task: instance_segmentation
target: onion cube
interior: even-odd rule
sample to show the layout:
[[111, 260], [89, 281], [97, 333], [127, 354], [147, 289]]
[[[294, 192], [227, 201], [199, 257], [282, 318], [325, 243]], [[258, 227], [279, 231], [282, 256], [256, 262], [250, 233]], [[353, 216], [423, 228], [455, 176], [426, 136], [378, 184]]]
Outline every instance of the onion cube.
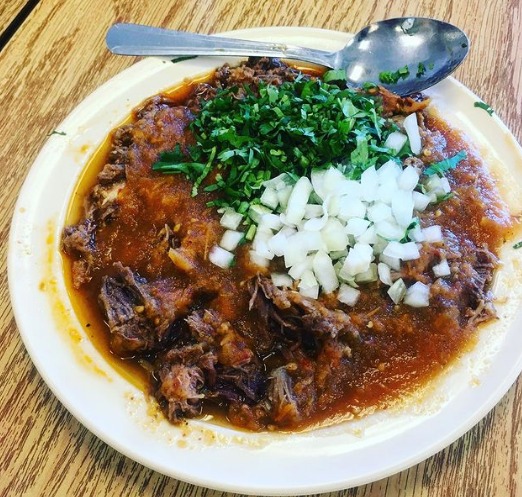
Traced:
[[283, 230], [277, 233], [273, 236], [267, 240], [268, 248], [275, 256], [280, 257], [284, 255], [285, 249], [288, 244], [288, 238]]
[[438, 225], [433, 225], [422, 229], [422, 233], [424, 236], [424, 241], [431, 243], [440, 242], [444, 239], [443, 238], [441, 227]]
[[419, 173], [415, 168], [411, 166], [407, 166], [402, 172], [398, 179], [397, 183], [400, 188], [404, 190], [411, 191], [417, 186], [419, 179]]
[[414, 205], [413, 203], [412, 192], [404, 190], [398, 190], [393, 197], [391, 206], [393, 215], [400, 226], [407, 227], [411, 223], [413, 215], [413, 209]]
[[379, 262], [377, 266], [378, 273], [379, 279], [382, 283], [388, 286], [390, 286], [393, 284], [391, 276], [391, 267], [386, 264], [382, 262]]
[[389, 134], [383, 146], [392, 150], [397, 154], [401, 150], [408, 139], [407, 135], [404, 134], [398, 131], [395, 131]]
[[221, 239], [219, 245], [226, 250], [230, 251], [234, 251], [244, 236], [244, 233], [233, 230], [226, 230]]
[[437, 278], [451, 275], [451, 270], [449, 265], [446, 259], [443, 259], [439, 264], [432, 266], [432, 270], [434, 274]]
[[305, 208], [308, 202], [310, 195], [313, 190], [310, 180], [306, 176], [302, 176], [294, 186], [289, 198], [285, 213], [287, 223], [294, 225], [297, 225], [303, 219], [305, 212]]
[[402, 243], [395, 241], [391, 241], [384, 250], [383, 253], [384, 255], [400, 259], [404, 261], [419, 259], [420, 255], [419, 250], [416, 243], [412, 242]]
[[412, 196], [414, 204], [414, 209], [418, 211], [424, 211], [430, 202], [431, 200], [430, 196], [424, 194], [416, 191], [412, 191]]
[[422, 148], [421, 138], [417, 121], [416, 113], [412, 113], [404, 119], [403, 125], [409, 140], [411, 150], [413, 154], [417, 155], [421, 152]]
[[298, 285], [299, 291], [301, 295], [312, 298], [317, 299], [319, 292], [319, 285], [312, 271], [310, 270], [305, 270]]
[[251, 249], [249, 253], [250, 255], [250, 259], [252, 263], [256, 265], [265, 268], [269, 267], [270, 260], [259, 255], [256, 251], [252, 250]]
[[354, 306], [356, 303], [360, 295], [360, 291], [350, 286], [343, 283], [340, 287], [337, 296], [338, 300], [343, 303], [350, 306]]
[[260, 219], [258, 229], [265, 229], [263, 228], [274, 230], [279, 230], [282, 226], [282, 222], [280, 216], [276, 214], [271, 213], [267, 213], [262, 215]]
[[346, 195], [339, 198], [339, 211], [337, 216], [341, 219], [345, 221], [352, 217], [356, 217], [363, 218], [366, 216], [366, 205], [361, 200]]
[[[349, 243], [348, 235], [345, 232], [343, 227], [339, 222], [340, 226], [339, 228], [329, 228], [327, 224], [321, 231], [321, 236], [327, 251], [331, 253], [345, 250]], [[338, 220], [334, 220], [338, 222]]]
[[281, 209], [286, 209], [288, 202], [290, 196], [293, 189], [293, 187], [289, 185], [288, 185], [283, 188], [284, 189], [277, 190], [277, 194], [279, 205]]
[[346, 233], [353, 235], [356, 237], [358, 237], [365, 233], [371, 223], [368, 220], [354, 217], [349, 219], [346, 225], [345, 229]]
[[430, 289], [428, 285], [426, 285], [421, 282], [417, 282], [408, 288], [404, 297], [404, 303], [412, 307], [425, 307], [429, 305], [429, 293]]
[[331, 258], [323, 251], [318, 251], [315, 255], [313, 261], [313, 270], [316, 278], [325, 293], [330, 293], [338, 287], [339, 283], [333, 265]]
[[379, 183], [379, 178], [376, 170], [374, 166], [371, 166], [362, 173], [361, 178], [362, 199], [368, 202], [376, 200], [377, 196], [377, 191]]
[[397, 279], [393, 284], [388, 290], [388, 294], [392, 300], [395, 304], [399, 304], [405, 296], [407, 289], [405, 284], [402, 279]]
[[368, 208], [367, 212], [367, 216], [369, 220], [375, 223], [385, 220], [391, 217], [392, 213], [390, 206], [382, 202], [376, 202]]
[[374, 225], [370, 226], [369, 226], [367, 230], [361, 235], [357, 238], [357, 242], [363, 244], [373, 244], [377, 242], [378, 238], [375, 226]]
[[356, 243], [352, 249], [350, 250], [340, 271], [339, 276], [344, 279], [348, 279], [360, 273], [363, 273], [368, 270], [373, 258], [373, 248], [368, 244]]
[[394, 222], [386, 221], [381, 221], [375, 225], [375, 230], [377, 235], [389, 241], [393, 240], [397, 241], [403, 239], [405, 230]]
[[277, 287], [292, 287], [293, 283], [292, 279], [288, 274], [284, 273], [272, 273], [271, 276], [272, 283]]
[[296, 264], [289, 268], [288, 273], [294, 280], [300, 280], [303, 274], [306, 270], [312, 270], [313, 264], [313, 256], [308, 256], [302, 261]]
[[225, 210], [220, 220], [220, 225], [227, 229], [236, 230], [243, 219], [243, 215], [239, 213], [234, 210], [229, 208]]
[[228, 268], [232, 265], [234, 258], [234, 254], [216, 245], [210, 249], [208, 256], [210, 262], [219, 267], [224, 269]]
[[377, 281], [378, 277], [378, 275], [377, 264], [373, 263], [371, 263], [367, 271], [355, 275], [355, 282], [358, 283], [367, 283]]
[[307, 204], [305, 207], [305, 213], [304, 218], [306, 219], [310, 219], [320, 217], [324, 214], [323, 206], [319, 204]]
[[266, 187], [262, 194], [261, 193], [260, 202], [274, 211], [278, 207], [279, 203], [278, 195], [276, 190], [270, 187]]
[[387, 183], [391, 181], [395, 182], [398, 178], [402, 172], [402, 168], [395, 160], [389, 160], [381, 166], [377, 171], [379, 177], [379, 181], [381, 185]]

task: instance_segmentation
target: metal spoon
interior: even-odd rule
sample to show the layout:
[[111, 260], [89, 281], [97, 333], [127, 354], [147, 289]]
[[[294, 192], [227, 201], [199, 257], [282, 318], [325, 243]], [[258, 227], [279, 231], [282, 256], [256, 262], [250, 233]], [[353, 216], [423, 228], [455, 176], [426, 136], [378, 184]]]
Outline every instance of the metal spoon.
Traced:
[[[434, 85], [451, 74], [467, 55], [469, 48], [469, 40], [461, 30], [448, 23], [433, 19], [409, 17], [385, 20], [371, 24], [356, 34], [343, 49], [336, 52], [328, 52], [285, 44], [269, 43], [203, 35], [133, 24], [115, 24], [109, 30], [106, 37], [107, 46], [112, 53], [123, 55], [160, 55], [177, 56], [198, 55], [265, 56], [306, 61], [336, 69], [345, 69], [348, 82], [356, 86], [369, 82], [379, 84], [401, 95], [416, 93]], [[385, 77], [384, 72], [390, 72], [389, 76], [399, 76], [397, 83], [392, 83]]]

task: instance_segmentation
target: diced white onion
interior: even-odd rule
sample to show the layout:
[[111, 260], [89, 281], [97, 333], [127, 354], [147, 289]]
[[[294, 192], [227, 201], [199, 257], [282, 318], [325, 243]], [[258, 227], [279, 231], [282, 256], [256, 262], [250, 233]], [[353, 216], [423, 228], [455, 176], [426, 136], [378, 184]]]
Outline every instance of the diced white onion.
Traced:
[[387, 292], [391, 299], [395, 304], [399, 304], [405, 296], [407, 290], [406, 285], [401, 278], [396, 280], [393, 284], [388, 290]]
[[326, 252], [320, 250], [316, 254], [313, 260], [313, 270], [316, 278], [325, 293], [330, 293], [338, 287], [339, 283], [331, 259]]
[[260, 202], [267, 207], [274, 210], [278, 207], [279, 203], [277, 192], [276, 190], [270, 187], [266, 187], [262, 194], [260, 198]]
[[404, 298], [404, 303], [412, 307], [427, 307], [429, 304], [429, 293], [430, 289], [428, 285], [426, 285], [421, 282], [416, 282], [407, 289]]
[[378, 274], [380, 281], [384, 284], [388, 286], [390, 286], [393, 284], [391, 276], [391, 271], [390, 266], [382, 262], [378, 262], [380, 263], [377, 266]]
[[312, 271], [313, 270], [305, 270], [302, 275], [299, 284], [298, 283], [299, 292], [304, 296], [316, 299], [319, 293], [319, 285]]
[[412, 191], [412, 196], [414, 204], [414, 209], [418, 211], [424, 211], [430, 202], [430, 196], [424, 194], [416, 191]]
[[220, 247], [224, 248], [226, 250], [231, 252], [235, 250], [244, 236], [244, 233], [233, 230], [226, 230], [221, 239], [219, 243]]
[[269, 208], [263, 205], [259, 204], [255, 204], [250, 206], [248, 214], [254, 223], [259, 224], [263, 215], [268, 214], [272, 212]]
[[389, 205], [382, 202], [376, 202], [368, 208], [367, 212], [367, 216], [369, 220], [375, 223], [380, 222], [378, 221], [383, 221], [390, 218], [392, 214], [392, 210]]
[[391, 206], [393, 214], [395, 218], [397, 223], [401, 226], [406, 227], [410, 224], [413, 216], [413, 211], [414, 207], [412, 195], [411, 191], [402, 190], [398, 190], [393, 197]]
[[290, 195], [286, 209], [286, 220], [289, 224], [296, 225], [303, 219], [305, 212], [305, 208], [308, 202], [309, 197], [313, 190], [310, 180], [306, 177], [301, 177], [295, 185]]
[[451, 270], [449, 265], [446, 259], [444, 259], [438, 264], [433, 266], [432, 268], [433, 274], [434, 272], [435, 277], [443, 277], [451, 275]]
[[436, 225], [433, 225], [422, 229], [422, 233], [424, 236], [424, 241], [428, 242], [429, 243], [441, 242], [443, 239], [442, 231], [440, 226]]
[[421, 139], [418, 125], [417, 121], [417, 117], [415, 113], [412, 113], [404, 119], [403, 125], [406, 132], [407, 133], [411, 151], [416, 155], [420, 153], [422, 148]]
[[[429, 299], [429, 287], [414, 286], [413, 290], [408, 289], [402, 279], [393, 280], [392, 271], [400, 271], [402, 262], [420, 258], [421, 242], [433, 243], [442, 240], [442, 230], [438, 225], [422, 229], [418, 222], [417, 213], [449, 191], [449, 181], [436, 175], [430, 176], [423, 184], [423, 193], [414, 190], [419, 183], [419, 172], [412, 166], [403, 167], [393, 159], [376, 169], [373, 165], [362, 173], [360, 181], [348, 180], [339, 169], [313, 170], [310, 179], [302, 177], [292, 186], [291, 176], [285, 174], [266, 182], [260, 203], [250, 207], [249, 216], [258, 227], [252, 243], [251, 259], [256, 264], [266, 268], [273, 257], [282, 257], [288, 273], [274, 273], [272, 277], [276, 286], [293, 286], [294, 281], [301, 295], [316, 299], [320, 292], [331, 293], [338, 289], [339, 300], [350, 305], [355, 303], [360, 293], [355, 287], [361, 284], [379, 280], [389, 288], [388, 292], [393, 302], [398, 303], [407, 297], [408, 305], [423, 306]], [[232, 233], [226, 232], [220, 244], [231, 252], [244, 235], [234, 228], [228, 228]], [[414, 125], [420, 141], [416, 115], [412, 114], [404, 120], [410, 147], [414, 148], [416, 139]], [[447, 276], [450, 270], [446, 260], [433, 267], [435, 277]], [[406, 140], [406, 135], [400, 133], [390, 140]], [[244, 217], [236, 214], [234, 220], [239, 225]]]
[[416, 243], [412, 242], [402, 243], [395, 241], [391, 241], [384, 250], [383, 254], [387, 256], [393, 257], [406, 261], [418, 259], [420, 256], [419, 250]]
[[232, 209], [226, 209], [223, 214], [220, 220], [220, 225], [227, 229], [236, 230], [240, 224], [243, 219], [243, 215], [239, 213]]
[[338, 300], [343, 303], [350, 306], [354, 306], [359, 298], [360, 294], [360, 291], [350, 286], [343, 283], [340, 287], [337, 296]]
[[292, 279], [288, 274], [284, 273], [272, 273], [271, 276], [272, 283], [277, 287], [292, 287], [293, 283]]
[[418, 183], [419, 179], [419, 173], [415, 168], [411, 166], [407, 166], [402, 172], [397, 182], [399, 188], [406, 190], [411, 191], [415, 188]]
[[388, 136], [384, 144], [384, 146], [395, 151], [396, 154], [401, 150], [408, 139], [407, 135], [404, 134], [398, 131], [394, 131]]
[[209, 261], [215, 265], [219, 267], [224, 269], [228, 268], [232, 265], [234, 258], [234, 254], [216, 245], [211, 248], [208, 255]]
[[371, 262], [368, 269], [364, 272], [359, 273], [355, 275], [355, 283], [366, 283], [373, 282], [378, 280], [378, 273], [377, 264]]
[[360, 218], [354, 218], [349, 219], [346, 225], [345, 231], [348, 234], [354, 235], [356, 237], [360, 236], [365, 233], [368, 228], [371, 224], [369, 220]]
[[254, 250], [250, 250], [252, 251], [249, 251], [250, 257], [251, 262], [258, 266], [265, 268], [269, 267], [270, 260], [266, 258], [259, 255], [259, 253]]
[[267, 228], [273, 230], [278, 230], [282, 228], [282, 223], [279, 215], [271, 213], [267, 213], [262, 215], [260, 219], [258, 229]]

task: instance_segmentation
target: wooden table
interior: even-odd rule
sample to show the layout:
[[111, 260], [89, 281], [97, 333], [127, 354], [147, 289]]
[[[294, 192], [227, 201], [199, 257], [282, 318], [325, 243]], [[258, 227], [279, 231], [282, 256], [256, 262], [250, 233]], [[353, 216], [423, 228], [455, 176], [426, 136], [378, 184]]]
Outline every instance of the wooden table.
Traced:
[[[30, 166], [50, 131], [86, 96], [102, 83], [133, 63], [134, 59], [113, 56], [104, 48], [104, 36], [109, 26], [116, 21], [137, 22], [208, 33], [257, 26], [309, 26], [353, 32], [372, 21], [394, 16], [413, 15], [435, 17], [452, 22], [465, 30], [472, 41], [471, 54], [455, 76], [492, 106], [520, 142], [522, 137], [522, 0], [470, 0], [463, 2], [448, 0], [347, 0], [343, 2], [312, 0], [235, 1], [231, 0], [172, 0], [168, 2], [153, 0], [40, 0], [32, 1], [4, 0], [0, 10], [0, 25], [6, 44], [0, 55], [0, 148], [1, 180], [0, 243], [1, 257], [0, 290], [0, 495], [59, 496], [151, 495], [203, 495], [215, 497], [223, 493], [199, 488], [165, 477], [124, 457], [91, 434], [70, 415], [49, 391], [32, 364], [20, 339], [9, 303], [6, 272], [6, 244], [11, 217], [18, 191]], [[438, 454], [410, 469], [375, 483], [330, 495], [361, 496], [522, 496], [522, 381], [521, 377], [495, 409], [466, 435]]]

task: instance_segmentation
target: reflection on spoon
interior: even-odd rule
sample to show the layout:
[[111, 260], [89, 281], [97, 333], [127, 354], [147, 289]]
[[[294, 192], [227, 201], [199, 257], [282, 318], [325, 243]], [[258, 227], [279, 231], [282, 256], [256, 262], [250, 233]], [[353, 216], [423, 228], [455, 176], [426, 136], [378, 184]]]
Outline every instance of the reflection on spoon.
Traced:
[[357, 33], [344, 48], [336, 52], [328, 52], [285, 44], [269, 43], [203, 35], [133, 24], [115, 24], [109, 29], [106, 39], [109, 50], [115, 54], [128, 55], [161, 55], [176, 56], [199, 55], [266, 56], [300, 60], [314, 63], [334, 69], [345, 69], [348, 83], [359, 86], [367, 82], [379, 84], [401, 95], [405, 95], [421, 91], [446, 78], [465, 58], [469, 50], [469, 40], [459, 28], [445, 22], [433, 19], [408, 17], [391, 19], [373, 23]]

